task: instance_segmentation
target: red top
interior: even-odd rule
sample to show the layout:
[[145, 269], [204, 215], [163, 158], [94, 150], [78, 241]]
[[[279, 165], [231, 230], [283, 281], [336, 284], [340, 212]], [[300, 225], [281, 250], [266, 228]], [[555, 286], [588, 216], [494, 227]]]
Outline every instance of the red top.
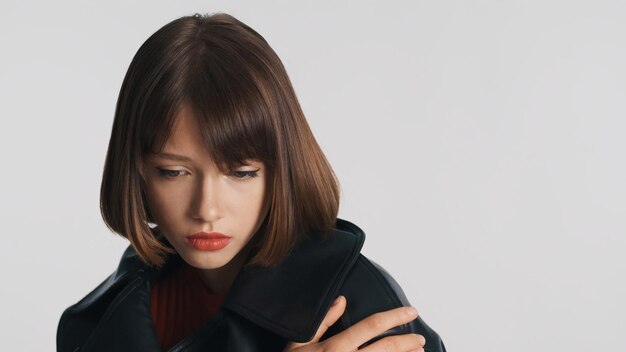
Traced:
[[223, 295], [208, 293], [195, 269], [183, 261], [175, 271], [159, 280], [154, 286], [151, 292], [151, 311], [156, 331], [162, 350], [167, 350], [202, 326], [213, 315], [218, 311], [223, 299]]

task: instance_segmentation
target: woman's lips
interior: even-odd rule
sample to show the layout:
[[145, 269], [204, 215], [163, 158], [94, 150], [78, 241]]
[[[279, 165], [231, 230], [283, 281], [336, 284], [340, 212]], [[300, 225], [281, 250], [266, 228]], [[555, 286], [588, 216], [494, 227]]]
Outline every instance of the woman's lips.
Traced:
[[205, 232], [200, 232], [186, 237], [187, 243], [194, 248], [199, 250], [214, 251], [219, 250], [225, 247], [229, 244], [230, 237], [224, 234], [216, 232], [207, 233]]

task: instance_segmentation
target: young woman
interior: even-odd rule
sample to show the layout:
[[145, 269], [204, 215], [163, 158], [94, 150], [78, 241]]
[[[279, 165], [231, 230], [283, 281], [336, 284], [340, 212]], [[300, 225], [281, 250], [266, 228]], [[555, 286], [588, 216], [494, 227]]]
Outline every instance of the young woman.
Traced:
[[118, 100], [101, 186], [101, 211], [107, 227], [130, 241], [116, 271], [79, 302], [64, 310], [57, 331], [57, 351], [290, 351], [295, 352], [344, 351], [446, 351], [438, 335], [417, 316], [397, 283], [383, 268], [360, 254], [365, 235], [356, 225], [337, 217], [340, 191], [336, 177], [311, 132], [282, 63], [263, 37], [245, 24], [226, 14], [196, 15], [175, 19], [150, 36], [137, 52], [124, 79]]

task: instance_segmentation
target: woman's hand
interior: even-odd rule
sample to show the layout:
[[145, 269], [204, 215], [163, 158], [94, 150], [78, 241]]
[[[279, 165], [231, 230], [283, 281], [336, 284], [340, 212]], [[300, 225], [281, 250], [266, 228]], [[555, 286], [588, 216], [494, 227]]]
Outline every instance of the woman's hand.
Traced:
[[[356, 351], [359, 346], [391, 328], [414, 320], [417, 316], [417, 312], [410, 314], [410, 307], [402, 307], [374, 314], [362, 320], [343, 331], [323, 341], [319, 341], [329, 327], [333, 325], [345, 311], [346, 305], [346, 298], [340, 295], [330, 308], [312, 340], [305, 343], [290, 342], [283, 352], [347, 352]], [[404, 335], [387, 336], [360, 350], [368, 352], [382, 351], [389, 352], [393, 351], [402, 352], [418, 351], [423, 352], [425, 341], [423, 336], [416, 334], [402, 334]]]

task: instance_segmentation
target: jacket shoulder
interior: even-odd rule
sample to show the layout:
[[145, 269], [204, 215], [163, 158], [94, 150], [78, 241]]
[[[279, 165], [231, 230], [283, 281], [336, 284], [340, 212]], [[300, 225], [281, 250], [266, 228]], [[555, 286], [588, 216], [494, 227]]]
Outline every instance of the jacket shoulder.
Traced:
[[[340, 294], [346, 297], [347, 305], [344, 313], [338, 321], [329, 329], [325, 335], [332, 336], [344, 330], [372, 314], [404, 306], [411, 306], [403, 290], [391, 274], [380, 265], [360, 253], [358, 259], [348, 274], [340, 290]], [[419, 317], [409, 323], [390, 329], [369, 341], [361, 347], [366, 346], [378, 340], [387, 336], [411, 333], [423, 335], [426, 340], [425, 350], [429, 352], [445, 352], [445, 348], [439, 335]]]
[[141, 263], [137, 262], [133, 251], [130, 246], [124, 253], [117, 269], [105, 279], [96, 287], [76, 303], [70, 306], [64, 310], [60, 318], [57, 328], [56, 337], [57, 351], [66, 351], [72, 346], [78, 346], [83, 344], [87, 340], [109, 308], [113, 305], [116, 299], [129, 285], [132, 282], [138, 278], [138, 274], [144, 270]]

